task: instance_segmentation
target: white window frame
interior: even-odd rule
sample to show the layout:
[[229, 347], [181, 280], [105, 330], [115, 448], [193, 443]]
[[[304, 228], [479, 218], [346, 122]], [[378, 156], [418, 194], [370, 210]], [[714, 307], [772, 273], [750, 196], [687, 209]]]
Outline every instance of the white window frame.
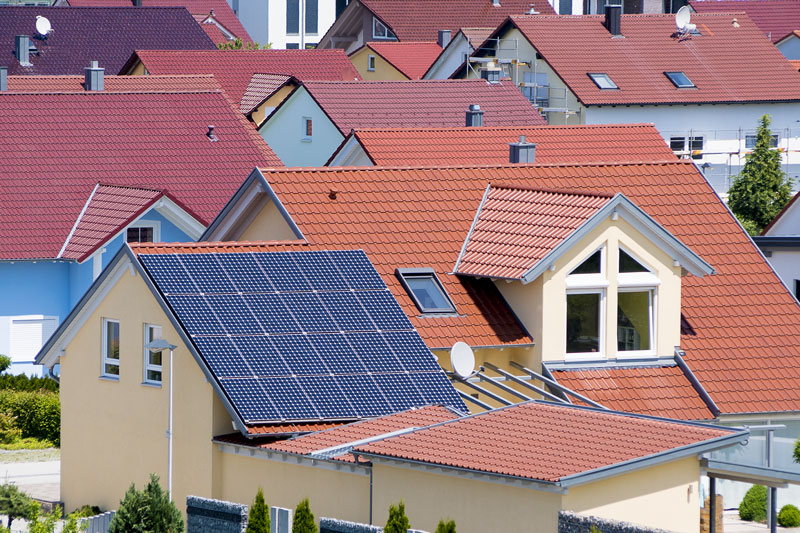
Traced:
[[[383, 23], [374, 16], [373, 15], [372, 28], [372, 38], [375, 39], [396, 40], [396, 35]], [[380, 25], [385, 30], [385, 35], [382, 36], [376, 35], [375, 31], [376, 29], [376, 25]]]
[[[301, 141], [306, 142], [311, 142], [313, 139], [313, 118], [308, 116], [303, 116], [301, 123], [302, 130], [301, 131]], [[312, 135], [307, 135], [308, 128], [307, 127], [307, 122], [311, 122], [312, 128]]]
[[127, 230], [133, 228], [148, 228], [152, 229], [154, 243], [161, 242], [161, 222], [157, 220], [149, 220], [141, 219], [128, 225], [123, 231], [124, 242], [129, 242], [127, 239]]
[[657, 289], [661, 283], [660, 278], [655, 274], [651, 265], [620, 243], [618, 247], [618, 264], [620, 252], [624, 252], [645, 268], [648, 272], [637, 272], [625, 273], [619, 272], [619, 263], [617, 266], [617, 293], [630, 292], [643, 292], [648, 291], [650, 295], [649, 312], [650, 350], [619, 351], [617, 338], [617, 359], [632, 359], [652, 357], [657, 356], [656, 345], [656, 335]]
[[[143, 384], [161, 386], [163, 379], [163, 365], [155, 365], [150, 362], [150, 357], [152, 353], [146, 346], [143, 350]], [[161, 338], [162, 327], [160, 325], [145, 323], [144, 325], [143, 340], [144, 338], [143, 347], [154, 340]], [[160, 380], [154, 380], [149, 378], [148, 373], [150, 371], [161, 373], [162, 379]], [[150, 338], [148, 334], [151, 329], [157, 330], [156, 337]]]
[[[108, 329], [107, 325], [110, 323], [117, 323], [120, 339], [120, 352], [121, 350], [121, 332], [120, 321], [116, 319], [102, 318], [101, 353], [101, 376], [108, 379], [119, 380], [120, 366], [120, 354], [118, 354], [118, 358], [115, 359], [108, 356]], [[117, 374], [112, 374], [107, 372], [107, 366], [117, 366]]]
[[649, 338], [650, 349], [646, 350], [629, 350], [623, 351], [618, 348], [619, 339], [617, 337], [617, 359], [636, 359], [654, 357], [656, 356], [656, 323], [655, 319], [657, 300], [657, 291], [656, 287], [621, 287], [617, 289], [618, 294], [629, 292], [648, 292], [649, 296], [649, 322], [650, 340]]
[[367, 70], [373, 72], [375, 71], [376, 65], [376, 60], [375, 55], [369, 53], [368, 57], [368, 61]]
[[[605, 288], [586, 288], [582, 289], [568, 289], [565, 293], [565, 312], [563, 322], [565, 326], [564, 335], [564, 346], [565, 360], [575, 361], [578, 360], [594, 360], [606, 358], [606, 314], [607, 297]], [[566, 343], [567, 339], [566, 331], [566, 327], [568, 316], [568, 308], [567, 295], [600, 294], [599, 309], [599, 329], [598, 352], [567, 352], [567, 347]]]

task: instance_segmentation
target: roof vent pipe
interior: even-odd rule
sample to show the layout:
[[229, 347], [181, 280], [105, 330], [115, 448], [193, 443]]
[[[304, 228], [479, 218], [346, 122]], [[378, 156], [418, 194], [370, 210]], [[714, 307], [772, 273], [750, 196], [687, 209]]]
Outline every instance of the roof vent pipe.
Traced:
[[98, 61], [92, 61], [91, 66], [84, 68], [85, 75], [84, 88], [88, 91], [104, 91], [104, 68], [100, 68], [98, 65]]
[[614, 36], [621, 36], [621, 17], [622, 5], [613, 5], [605, 4], [605, 14], [604, 27]]
[[535, 4], [529, 4], [529, 9], [528, 14], [534, 15], [532, 14], [538, 14], [538, 12], [536, 9]]
[[29, 56], [30, 50], [29, 51], [30, 40], [28, 35], [15, 35], [15, 57], [21, 66], [30, 66]]
[[0, 91], [8, 91], [8, 67], [4, 66], [0, 66]]
[[492, 6], [495, 7], [500, 7], [500, 0], [492, 0]]
[[451, 39], [451, 30], [438, 30], [438, 34], [437, 43], [441, 48], [445, 48], [449, 43]]
[[509, 163], [535, 163], [535, 154], [536, 144], [527, 142], [525, 135], [520, 135], [518, 143], [509, 143]]
[[213, 142], [217, 142], [219, 139], [216, 135], [214, 131], [215, 130], [215, 126], [213, 125], [209, 125], [208, 128], [206, 135], [212, 143]]
[[483, 126], [483, 117], [484, 111], [480, 109], [480, 105], [476, 104], [471, 104], [466, 112], [466, 127], [478, 127]]

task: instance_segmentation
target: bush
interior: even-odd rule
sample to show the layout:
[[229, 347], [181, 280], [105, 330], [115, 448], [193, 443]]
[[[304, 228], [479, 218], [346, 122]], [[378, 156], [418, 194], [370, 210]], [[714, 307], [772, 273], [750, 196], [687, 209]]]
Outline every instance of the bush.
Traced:
[[0, 355], [0, 372], [3, 372], [9, 368], [11, 364], [11, 358], [8, 356], [4, 355]]
[[800, 526], [800, 509], [793, 505], [788, 504], [783, 506], [778, 514], [777, 519], [778, 524], [782, 527], [796, 527]]
[[746, 493], [739, 507], [739, 515], [742, 520], [749, 521], [755, 521], [762, 522], [766, 520], [766, 511], [767, 491], [766, 487], [758, 485], [753, 485]]
[[151, 474], [150, 480], [143, 491], [137, 491], [133, 482], [121, 502], [118, 510], [111, 522], [108, 533], [125, 533], [137, 531], [156, 533], [178, 533], [184, 531], [184, 524], [182, 515], [173, 502], [169, 500], [169, 494], [163, 491], [160, 485], [158, 476]]
[[254, 501], [250, 508], [248, 518], [247, 528], [245, 533], [270, 533], [270, 522], [269, 509], [265, 502], [263, 491], [261, 487], [259, 487]]
[[0, 390], [0, 413], [6, 413], [16, 419], [15, 425], [21, 430], [23, 438], [32, 438], [49, 441], [56, 446], [60, 446], [60, 403], [58, 394], [50, 392], [24, 392], [5, 390]]
[[34, 503], [32, 512], [30, 516], [30, 521], [28, 525], [28, 533], [54, 533], [56, 526], [60, 519], [62, 511], [60, 506], [56, 506], [56, 508], [49, 513], [43, 512], [40, 505], [38, 503]]
[[313, 513], [310, 510], [309, 500], [306, 498], [300, 502], [295, 510], [292, 531], [294, 533], [316, 533], [318, 532]]
[[410, 527], [409, 521], [405, 514], [404, 502], [401, 500], [397, 507], [393, 504], [390, 505], [389, 513], [389, 517], [384, 528], [384, 533], [405, 533]]
[[31, 392], [38, 391], [44, 391], [57, 392], [59, 389], [59, 384], [54, 380], [49, 378], [35, 377], [30, 377], [26, 375], [16, 375], [2, 374], [0, 377], [0, 390], [4, 390], [27, 391]]
[[36, 505], [30, 497], [23, 493], [14, 485], [6, 484], [0, 486], [0, 514], [8, 515], [9, 519], [8, 523], [9, 527], [15, 518], [29, 518], [33, 509]]
[[456, 533], [456, 526], [455, 521], [451, 520], [443, 521], [445, 520], [440, 520], [434, 533]]

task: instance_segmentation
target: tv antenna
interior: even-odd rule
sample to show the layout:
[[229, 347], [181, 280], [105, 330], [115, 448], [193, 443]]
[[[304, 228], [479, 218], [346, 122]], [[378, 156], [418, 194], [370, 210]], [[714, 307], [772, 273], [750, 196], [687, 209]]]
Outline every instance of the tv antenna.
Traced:
[[679, 34], [683, 35], [691, 33], [696, 29], [696, 25], [690, 23], [691, 15], [691, 9], [687, 6], [682, 6], [677, 12], [675, 16], [675, 22]]
[[43, 16], [37, 14], [35, 25], [37, 33], [43, 38], [47, 38], [48, 34], [53, 32], [52, 26], [49, 20]]
[[454, 344], [450, 351], [450, 358], [452, 367], [457, 377], [462, 380], [466, 380], [476, 374], [475, 365], [475, 356], [473, 351], [469, 345], [463, 341], [459, 341]]

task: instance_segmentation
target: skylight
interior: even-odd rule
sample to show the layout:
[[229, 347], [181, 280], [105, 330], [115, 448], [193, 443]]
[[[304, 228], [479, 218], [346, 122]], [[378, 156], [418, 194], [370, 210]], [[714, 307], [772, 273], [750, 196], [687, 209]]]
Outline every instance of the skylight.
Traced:
[[587, 73], [594, 83], [601, 89], [620, 89], [611, 79], [608, 74], [604, 73]]
[[673, 84], [678, 88], [692, 88], [696, 87], [695, 85], [688, 77], [684, 72], [680, 71], [676, 71], [672, 72], [663, 72]]
[[427, 268], [403, 269], [397, 268], [396, 273], [404, 287], [422, 313], [455, 313], [455, 307], [432, 269]]

